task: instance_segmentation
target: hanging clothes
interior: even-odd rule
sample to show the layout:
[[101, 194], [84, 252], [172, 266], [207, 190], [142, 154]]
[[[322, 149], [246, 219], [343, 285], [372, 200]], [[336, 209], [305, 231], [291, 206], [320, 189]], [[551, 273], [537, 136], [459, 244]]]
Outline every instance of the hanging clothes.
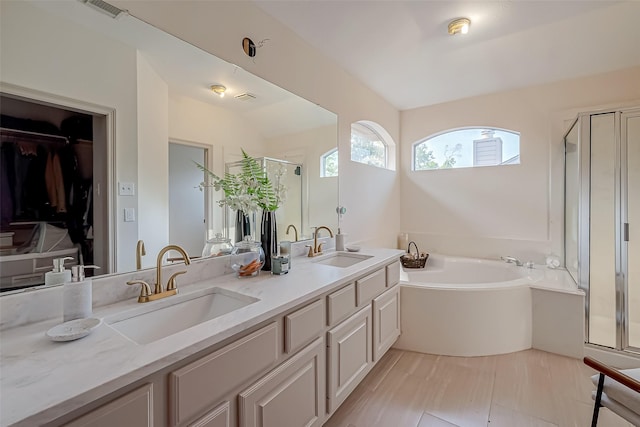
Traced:
[[49, 197], [50, 205], [56, 213], [63, 213], [67, 211], [65, 191], [65, 187], [59, 155], [53, 151], [48, 154], [45, 172], [45, 179], [47, 192]]

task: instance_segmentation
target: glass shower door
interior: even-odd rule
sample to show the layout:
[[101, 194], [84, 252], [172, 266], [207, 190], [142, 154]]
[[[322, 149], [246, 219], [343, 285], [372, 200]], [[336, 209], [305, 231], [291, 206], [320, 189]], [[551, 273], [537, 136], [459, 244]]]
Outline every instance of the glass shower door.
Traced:
[[616, 282], [618, 268], [616, 256], [617, 250], [616, 228], [617, 220], [617, 181], [616, 170], [618, 157], [616, 148], [615, 113], [590, 115], [590, 183], [589, 258], [589, 315], [588, 342], [612, 348], [618, 347], [617, 321]]
[[622, 114], [621, 122], [622, 126], [621, 138], [623, 142], [623, 149], [626, 153], [626, 163], [624, 167], [623, 176], [627, 178], [623, 189], [624, 199], [626, 199], [626, 210], [623, 206], [623, 249], [626, 249], [626, 262], [627, 266], [626, 285], [626, 319], [627, 339], [626, 346], [640, 352], [640, 111]]

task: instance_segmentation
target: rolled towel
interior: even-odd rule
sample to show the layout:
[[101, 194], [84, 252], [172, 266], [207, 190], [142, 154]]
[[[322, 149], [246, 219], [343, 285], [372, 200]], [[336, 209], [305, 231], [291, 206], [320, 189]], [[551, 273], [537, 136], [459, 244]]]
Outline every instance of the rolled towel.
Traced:
[[551, 255], [546, 257], [546, 266], [550, 269], [555, 269], [559, 267], [560, 265], [560, 261], [558, 257], [553, 255]]

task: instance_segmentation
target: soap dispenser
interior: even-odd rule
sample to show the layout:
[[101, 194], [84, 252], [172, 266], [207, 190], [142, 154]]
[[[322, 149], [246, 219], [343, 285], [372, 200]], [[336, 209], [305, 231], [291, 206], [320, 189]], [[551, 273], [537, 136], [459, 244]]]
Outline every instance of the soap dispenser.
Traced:
[[345, 251], [345, 234], [342, 234], [340, 228], [338, 228], [338, 232], [335, 237], [335, 250], [338, 251]]
[[85, 268], [100, 268], [94, 265], [85, 266], [83, 265], [77, 265], [71, 267], [71, 280], [63, 285], [63, 321], [66, 322], [72, 320], [83, 318], [88, 318], [92, 316], [92, 282], [91, 278], [85, 278]]
[[46, 273], [45, 276], [45, 285], [56, 285], [66, 283], [71, 281], [71, 270], [65, 269], [64, 262], [67, 260], [73, 260], [73, 257], [66, 257], [60, 258], [53, 259], [53, 270]]

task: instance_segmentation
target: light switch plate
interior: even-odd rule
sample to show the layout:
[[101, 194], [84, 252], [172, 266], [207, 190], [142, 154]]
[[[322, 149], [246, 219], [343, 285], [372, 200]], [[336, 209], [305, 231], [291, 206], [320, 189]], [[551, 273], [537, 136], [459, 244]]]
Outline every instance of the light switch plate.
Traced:
[[134, 196], [135, 194], [135, 184], [132, 182], [120, 182], [118, 186], [119, 191], [118, 192], [120, 196]]
[[124, 222], [134, 222], [135, 220], [135, 208], [124, 208]]

